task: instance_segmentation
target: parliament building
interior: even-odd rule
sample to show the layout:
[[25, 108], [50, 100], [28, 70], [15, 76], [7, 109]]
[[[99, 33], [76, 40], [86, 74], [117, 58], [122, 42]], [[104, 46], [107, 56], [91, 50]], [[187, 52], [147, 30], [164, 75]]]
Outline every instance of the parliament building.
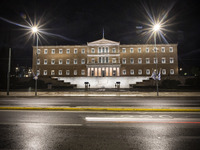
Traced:
[[177, 44], [157, 44], [155, 49], [155, 44], [127, 44], [129, 45], [120, 44], [120, 42], [113, 41], [104, 38], [91, 42], [89, 42], [85, 45], [74, 45], [52, 46], [38, 46], [37, 55], [37, 61], [36, 58], [36, 46], [33, 47], [33, 72], [36, 72], [36, 60], [37, 62], [37, 72], [38, 76], [47, 77], [66, 77], [64, 78], [73, 77], [114, 77], [120, 79], [120, 77], [151, 77], [152, 72], [156, 69], [156, 64], [159, 73], [160, 71], [162, 76], [171, 76], [178, 75], [178, 67], [177, 48]]

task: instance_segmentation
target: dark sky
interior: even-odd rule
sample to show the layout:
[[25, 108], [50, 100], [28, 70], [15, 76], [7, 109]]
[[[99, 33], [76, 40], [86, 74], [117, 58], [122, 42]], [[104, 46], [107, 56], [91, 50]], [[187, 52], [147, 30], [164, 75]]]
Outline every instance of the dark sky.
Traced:
[[[54, 34], [58, 36], [44, 35], [45, 39], [41, 39], [39, 45], [53, 45], [82, 44], [102, 38], [102, 30], [105, 29], [105, 38], [116, 41], [120, 41], [123, 44], [130, 44], [145, 43], [146, 38], [141, 36], [136, 30], [136, 26], [142, 25], [144, 29], [147, 27], [144, 23], [149, 23], [146, 17], [147, 15], [144, 8], [151, 10], [150, 13], [154, 13], [155, 17], [162, 16], [168, 10], [170, 10], [166, 18], [167, 22], [166, 27], [167, 31], [165, 31], [166, 38], [169, 43], [178, 43], [179, 57], [179, 65], [184, 67], [199, 66], [200, 62], [200, 39], [198, 38], [200, 34], [200, 24], [199, 22], [200, 18], [199, 11], [200, 5], [197, 0], [120, 0], [122, 1], [114, 0], [37, 0], [0, 0], [0, 17], [16, 22], [20, 24], [27, 25], [26, 21], [24, 19], [28, 20], [28, 16], [30, 16], [31, 20], [41, 20], [40, 24], [45, 24], [42, 28], [46, 32]], [[8, 47], [12, 47], [12, 68], [18, 64], [21, 65], [31, 66], [32, 62], [32, 45], [34, 45], [33, 37], [28, 39], [29, 36], [24, 36], [28, 31], [21, 27], [6, 22], [0, 19], [0, 50], [1, 54], [0, 59], [1, 68], [7, 60]], [[58, 37], [62, 36], [66, 38]], [[158, 41], [161, 43], [164, 41]]]

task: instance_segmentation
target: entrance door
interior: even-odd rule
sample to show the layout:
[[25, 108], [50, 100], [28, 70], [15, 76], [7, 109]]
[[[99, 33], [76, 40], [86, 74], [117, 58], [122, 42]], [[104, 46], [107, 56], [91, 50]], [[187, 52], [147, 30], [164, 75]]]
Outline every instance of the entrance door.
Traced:
[[105, 77], [105, 72], [106, 71], [102, 70], [102, 77]]
[[113, 70], [113, 76], [116, 76], [116, 72], [117, 71]]

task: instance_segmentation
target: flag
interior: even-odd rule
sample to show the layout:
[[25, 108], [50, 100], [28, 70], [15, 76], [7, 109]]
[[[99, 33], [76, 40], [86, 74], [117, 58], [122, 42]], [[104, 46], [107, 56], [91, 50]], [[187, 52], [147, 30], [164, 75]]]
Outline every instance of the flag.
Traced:
[[156, 80], [156, 73], [157, 72], [153, 71], [151, 77], [152, 78], [155, 80]]
[[158, 79], [160, 82], [161, 78], [161, 71], [160, 69], [158, 76]]

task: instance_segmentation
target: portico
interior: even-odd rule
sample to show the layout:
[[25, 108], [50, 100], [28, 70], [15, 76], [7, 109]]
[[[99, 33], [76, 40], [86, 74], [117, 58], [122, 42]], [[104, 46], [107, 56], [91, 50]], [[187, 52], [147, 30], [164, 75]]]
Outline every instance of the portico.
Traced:
[[111, 77], [120, 76], [120, 65], [87, 65], [87, 76], [104, 77]]

